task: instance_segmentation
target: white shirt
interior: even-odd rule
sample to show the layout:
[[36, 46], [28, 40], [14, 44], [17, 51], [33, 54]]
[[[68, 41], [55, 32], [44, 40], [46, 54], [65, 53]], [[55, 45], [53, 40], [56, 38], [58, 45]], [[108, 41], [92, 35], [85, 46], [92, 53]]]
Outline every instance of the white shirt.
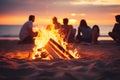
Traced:
[[26, 38], [28, 36], [33, 36], [33, 30], [32, 32], [33, 22], [31, 21], [27, 21], [22, 27], [19, 34], [20, 40], [22, 40]]

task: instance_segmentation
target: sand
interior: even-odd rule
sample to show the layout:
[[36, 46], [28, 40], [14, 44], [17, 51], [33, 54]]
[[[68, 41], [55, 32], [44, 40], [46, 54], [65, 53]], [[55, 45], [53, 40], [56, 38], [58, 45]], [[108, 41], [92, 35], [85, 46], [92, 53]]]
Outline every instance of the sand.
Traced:
[[32, 52], [33, 44], [26, 44], [18, 45], [18, 40], [0, 40], [0, 80], [120, 80], [120, 46], [115, 44], [115, 42], [111, 40], [102, 40], [98, 42], [100, 43], [96, 45], [86, 44], [82, 44], [84, 43], [79, 44], [75, 43], [76, 44], [71, 44], [78, 50], [81, 57], [80, 59], [64, 60], [59, 59], [57, 60], [46, 60], [48, 61], [38, 59], [34, 60], [31, 60], [27, 59], [30, 52]]

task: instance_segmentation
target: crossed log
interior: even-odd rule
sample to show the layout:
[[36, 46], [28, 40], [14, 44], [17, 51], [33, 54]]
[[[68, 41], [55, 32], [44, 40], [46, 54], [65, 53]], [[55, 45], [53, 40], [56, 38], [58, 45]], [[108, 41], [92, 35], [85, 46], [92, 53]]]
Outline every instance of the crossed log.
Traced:
[[45, 48], [50, 54], [54, 59], [59, 59], [57, 58], [64, 59], [70, 59], [74, 58], [72, 55], [59, 44], [54, 40], [52, 39], [50, 39], [46, 45]]

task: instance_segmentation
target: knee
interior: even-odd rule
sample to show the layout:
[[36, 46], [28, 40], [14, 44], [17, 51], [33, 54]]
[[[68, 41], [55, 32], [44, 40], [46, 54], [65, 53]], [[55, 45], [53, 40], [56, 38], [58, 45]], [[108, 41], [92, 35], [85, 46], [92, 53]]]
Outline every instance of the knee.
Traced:
[[112, 33], [113, 32], [109, 32], [108, 35], [110, 36]]

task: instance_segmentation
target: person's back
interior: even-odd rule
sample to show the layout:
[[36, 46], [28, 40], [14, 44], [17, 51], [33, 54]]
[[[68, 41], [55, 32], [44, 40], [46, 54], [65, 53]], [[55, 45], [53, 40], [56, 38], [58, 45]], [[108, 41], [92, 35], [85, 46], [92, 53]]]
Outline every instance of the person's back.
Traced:
[[32, 35], [32, 25], [33, 27], [32, 21], [27, 21], [22, 27], [20, 31], [19, 37], [20, 35], [20, 40], [22, 40], [26, 37]]
[[33, 37], [37, 34], [33, 32], [33, 23], [35, 19], [35, 16], [34, 15], [30, 15], [29, 17], [29, 21], [26, 22], [22, 27], [19, 34], [20, 40], [19, 44], [20, 43], [33, 43]]
[[117, 24], [116, 22], [113, 28], [112, 32], [110, 32], [108, 33], [111, 38], [113, 38], [113, 40], [120, 44], [120, 15], [116, 15], [115, 17]]
[[92, 29], [89, 27], [84, 19], [83, 18], [80, 22], [80, 24], [78, 28], [78, 33], [76, 37], [76, 40], [79, 42], [83, 41], [86, 42], [91, 42], [92, 40]]
[[74, 41], [74, 37], [76, 32], [76, 30], [74, 30], [72, 25], [68, 25], [68, 20], [69, 19], [65, 18], [63, 20], [63, 25], [61, 26], [61, 30], [60, 34], [61, 34], [65, 37], [62, 37], [66, 40], [65, 41], [69, 42], [73, 42]]
[[63, 34], [67, 36], [70, 30], [74, 28], [73, 27], [72, 25], [63, 25], [61, 26]]
[[80, 27], [81, 33], [82, 33], [82, 37], [83, 39], [87, 39], [91, 38], [91, 28], [89, 27]]
[[98, 26], [99, 25], [94, 25], [92, 29], [92, 44], [97, 44], [98, 42], [98, 38], [100, 34], [100, 30]]
[[116, 34], [120, 34], [120, 23], [115, 23], [114, 27], [112, 31], [113, 32], [118, 33]]
[[53, 17], [52, 22], [53, 20], [54, 28], [56, 29], [60, 29], [61, 28], [61, 24], [58, 22], [57, 17]]

